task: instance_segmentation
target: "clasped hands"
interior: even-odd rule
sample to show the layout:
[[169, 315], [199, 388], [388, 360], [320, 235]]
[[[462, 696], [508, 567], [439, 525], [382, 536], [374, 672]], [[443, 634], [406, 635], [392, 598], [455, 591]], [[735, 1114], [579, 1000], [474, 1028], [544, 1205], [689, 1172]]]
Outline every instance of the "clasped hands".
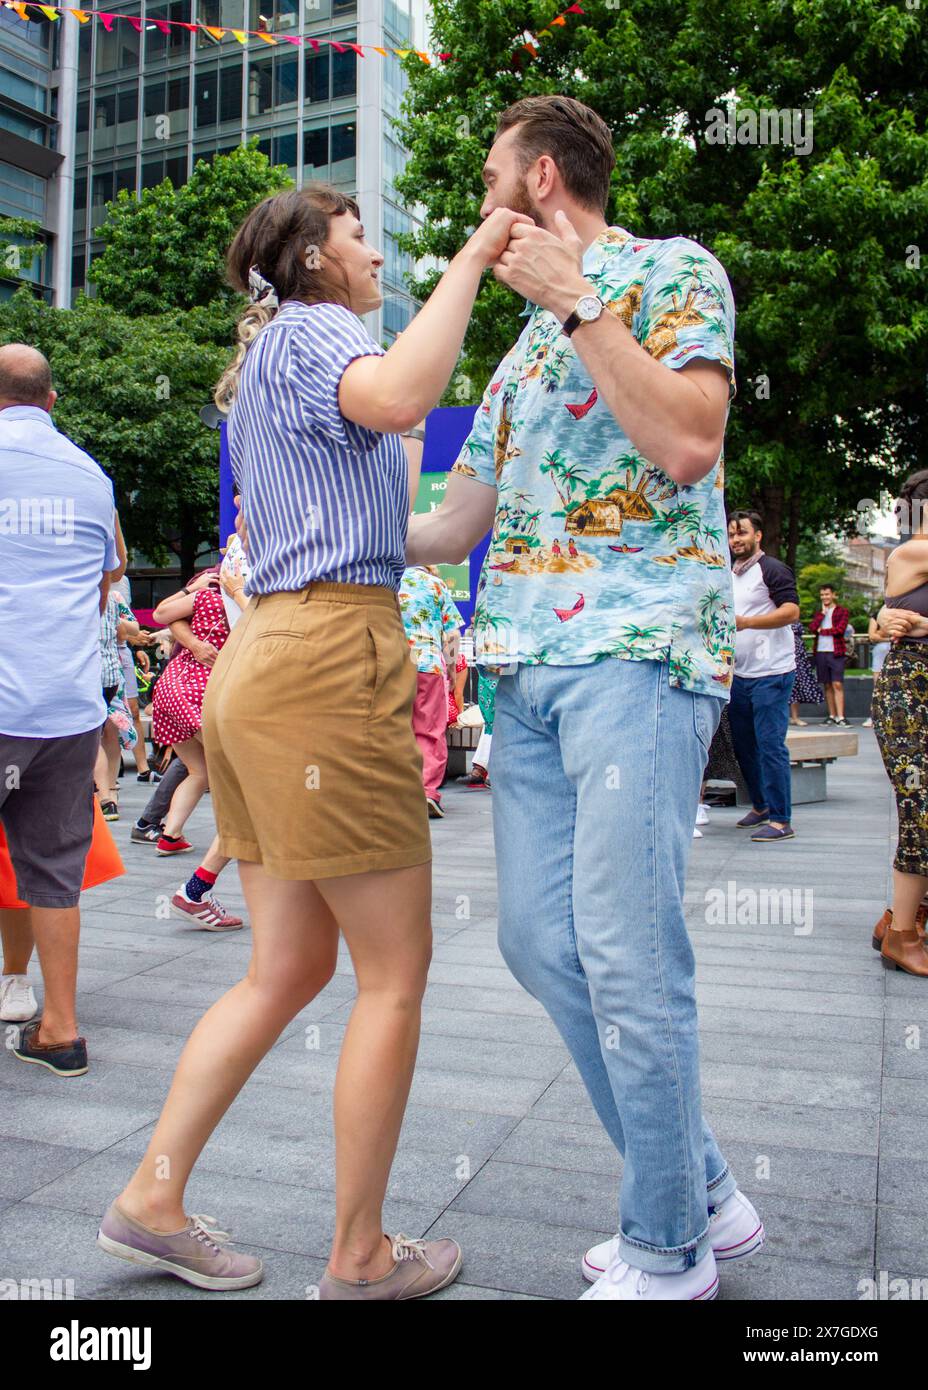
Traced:
[[928, 636], [928, 618], [913, 610], [884, 607], [880, 612], [877, 619], [878, 626], [894, 641], [907, 636], [919, 637]]
[[563, 321], [567, 318], [582, 295], [596, 292], [591, 283], [584, 278], [582, 267], [583, 249], [581, 239], [566, 215], [559, 209], [555, 215], [555, 229], [552, 233], [538, 226], [529, 217], [501, 207], [492, 213], [474, 236], [487, 243], [487, 261], [496, 279], [529, 301], [553, 313]]

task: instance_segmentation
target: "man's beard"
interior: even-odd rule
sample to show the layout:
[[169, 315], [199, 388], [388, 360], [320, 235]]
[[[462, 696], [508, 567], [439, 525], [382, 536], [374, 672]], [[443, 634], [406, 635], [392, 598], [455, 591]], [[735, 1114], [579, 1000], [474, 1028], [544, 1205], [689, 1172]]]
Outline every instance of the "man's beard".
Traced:
[[539, 208], [534, 204], [529, 196], [525, 179], [520, 177], [516, 184], [508, 204], [512, 211], [531, 217], [537, 226], [543, 226], [543, 216]]

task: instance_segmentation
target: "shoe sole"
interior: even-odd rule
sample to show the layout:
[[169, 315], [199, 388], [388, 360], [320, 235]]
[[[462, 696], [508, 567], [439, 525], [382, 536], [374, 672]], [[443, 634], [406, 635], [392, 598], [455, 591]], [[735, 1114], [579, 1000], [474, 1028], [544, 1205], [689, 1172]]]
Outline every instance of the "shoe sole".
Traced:
[[0, 1013], [0, 1022], [9, 1023], [23, 1023], [28, 1022], [35, 1018], [38, 1012], [38, 1006], [28, 1015], [17, 1016], [6, 1013]]
[[157, 839], [153, 840], [137, 837], [130, 835], [130, 842], [134, 844], [139, 844], [157, 847]]
[[54, 1074], [63, 1078], [82, 1076], [88, 1072], [89, 1066], [85, 1065], [81, 1068], [66, 1070], [57, 1067], [45, 1059], [24, 1055], [14, 1048], [13, 1053], [18, 1059], [26, 1062], [43, 1066]]
[[165, 850], [157, 849], [156, 851], [159, 856], [164, 857], [170, 857], [174, 855], [190, 852], [193, 852], [195, 846], [191, 846], [181, 849]]
[[751, 824], [743, 824], [740, 822], [736, 823], [736, 828], [755, 830], [759, 828], [763, 825], [769, 824], [769, 821], [765, 821], [752, 822]]
[[198, 1274], [161, 1257], [129, 1247], [104, 1235], [101, 1229], [98, 1234], [96, 1243], [104, 1252], [132, 1263], [163, 1270], [194, 1286], [212, 1291], [235, 1290], [250, 1287], [260, 1282], [263, 1277], [263, 1266], [251, 1275], [226, 1278]]
[[243, 929], [244, 921], [232, 926], [209, 925], [201, 919], [177, 907], [172, 903], [170, 907], [172, 915], [199, 929], [211, 931], [231, 931]]
[[[762, 1224], [754, 1233], [736, 1246], [720, 1250], [712, 1247], [716, 1262], [745, 1258], [750, 1256], [762, 1248], [765, 1242], [765, 1230]], [[596, 1270], [594, 1266], [589, 1264], [584, 1256], [581, 1262], [581, 1271], [583, 1276], [588, 1282], [593, 1283], [601, 1277], [605, 1270]], [[701, 1295], [697, 1297], [712, 1297], [715, 1295]], [[716, 1278], [716, 1292], [718, 1283]]]
[[752, 836], [751, 838], [753, 843], [776, 843], [796, 837], [794, 832], [790, 833], [790, 834], [778, 836], [775, 840], [768, 837], [760, 837], [760, 838]]

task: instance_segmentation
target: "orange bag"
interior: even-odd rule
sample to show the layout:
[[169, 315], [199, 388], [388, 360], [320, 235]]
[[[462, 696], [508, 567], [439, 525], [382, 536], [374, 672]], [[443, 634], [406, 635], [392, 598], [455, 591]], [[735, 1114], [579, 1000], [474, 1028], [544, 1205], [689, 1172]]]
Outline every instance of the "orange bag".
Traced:
[[[85, 866], [82, 889], [86, 890], [124, 874], [125, 869], [112, 836], [100, 810], [98, 802], [94, 797], [94, 820], [92, 841]], [[18, 898], [15, 874], [9, 854], [2, 824], [0, 824], [0, 909], [13, 908], [24, 908], [29, 906]]]

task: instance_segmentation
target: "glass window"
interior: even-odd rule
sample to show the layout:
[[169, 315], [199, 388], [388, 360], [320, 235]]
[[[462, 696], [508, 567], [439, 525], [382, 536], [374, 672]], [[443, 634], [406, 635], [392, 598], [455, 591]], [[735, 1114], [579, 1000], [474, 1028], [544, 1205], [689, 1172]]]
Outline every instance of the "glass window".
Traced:
[[71, 278], [71, 286], [72, 296], [83, 290], [85, 281], [86, 252], [83, 247], [74, 251], [72, 255]]
[[223, 65], [220, 70], [219, 115], [219, 122], [241, 121], [242, 109], [242, 62], [240, 61], [228, 66]]
[[148, 5], [146, 9], [145, 42], [145, 59], [147, 66], [156, 61], [179, 56], [190, 51], [190, 32], [172, 24], [167, 33], [162, 33], [153, 20], [189, 22], [190, 0], [171, 0], [171, 3]]
[[273, 54], [268, 54], [261, 58], [250, 62], [248, 77], [248, 116], [253, 117], [267, 113], [272, 109], [273, 97]]
[[[248, 29], [267, 32], [284, 31], [295, 32], [298, 21], [298, 0], [250, 0]], [[307, 18], [316, 18], [316, 11], [307, 3]]]
[[311, 47], [307, 47], [305, 58], [305, 99], [307, 103], [329, 101], [330, 49], [324, 49], [317, 52], [312, 51]]
[[277, 133], [274, 140], [274, 148], [273, 163], [287, 165], [289, 170], [294, 171], [297, 161], [297, 135], [294, 127], [289, 130]]
[[184, 135], [188, 126], [189, 76], [171, 78], [147, 78], [144, 83], [143, 136], [146, 142], [153, 140], [165, 141]]
[[206, 70], [198, 68], [195, 79], [195, 128], [199, 130], [215, 125], [217, 121], [219, 80], [218, 75], [218, 66], [212, 66]]
[[[342, 53], [332, 50], [332, 99], [353, 95], [356, 91], [356, 75], [357, 55], [349, 49]], [[387, 64], [392, 60], [386, 59]]]
[[143, 190], [152, 188], [161, 183], [164, 177], [164, 158], [162, 154], [144, 157], [142, 165], [141, 186]]
[[119, 89], [117, 97], [117, 138], [119, 143], [135, 145], [137, 140], [138, 98], [138, 84], [134, 82], [128, 85], [122, 84]]
[[91, 73], [91, 57], [93, 21], [80, 26], [78, 38], [78, 76], [80, 80], [89, 80]]
[[94, 99], [93, 118], [94, 123], [93, 138], [93, 151], [95, 156], [114, 150], [116, 135], [116, 118], [117, 96], [115, 90], [111, 90], [97, 93]]
[[86, 230], [86, 208], [88, 188], [88, 180], [86, 174], [81, 174], [74, 179], [74, 196], [73, 233], [75, 237], [83, 236]]
[[176, 189], [182, 186], [187, 182], [187, 155], [185, 150], [168, 155], [165, 161], [165, 175]]
[[110, 168], [105, 170], [97, 170], [92, 177], [91, 226], [93, 230], [99, 227], [105, 219], [105, 206], [114, 197], [114, 170]]
[[120, 161], [115, 172], [115, 189], [114, 196], [124, 189], [134, 194], [136, 187], [136, 163], [134, 159]]
[[[106, 73], [129, 72], [138, 69], [141, 41], [141, 36], [132, 25], [116, 19], [108, 33], [101, 22], [97, 25], [96, 38], [96, 72], [98, 76]], [[139, 5], [124, 5], [119, 9], [120, 14], [139, 15]]]
[[314, 129], [305, 129], [303, 139], [303, 160], [305, 176], [309, 179], [326, 179], [328, 175], [328, 128], [326, 124]]
[[295, 52], [291, 54], [281, 54], [275, 55], [275, 86], [274, 103], [276, 108], [295, 106], [297, 100], [298, 78], [298, 58]]
[[336, 183], [353, 183], [356, 177], [356, 124], [353, 122], [333, 124], [331, 131], [331, 182]]

